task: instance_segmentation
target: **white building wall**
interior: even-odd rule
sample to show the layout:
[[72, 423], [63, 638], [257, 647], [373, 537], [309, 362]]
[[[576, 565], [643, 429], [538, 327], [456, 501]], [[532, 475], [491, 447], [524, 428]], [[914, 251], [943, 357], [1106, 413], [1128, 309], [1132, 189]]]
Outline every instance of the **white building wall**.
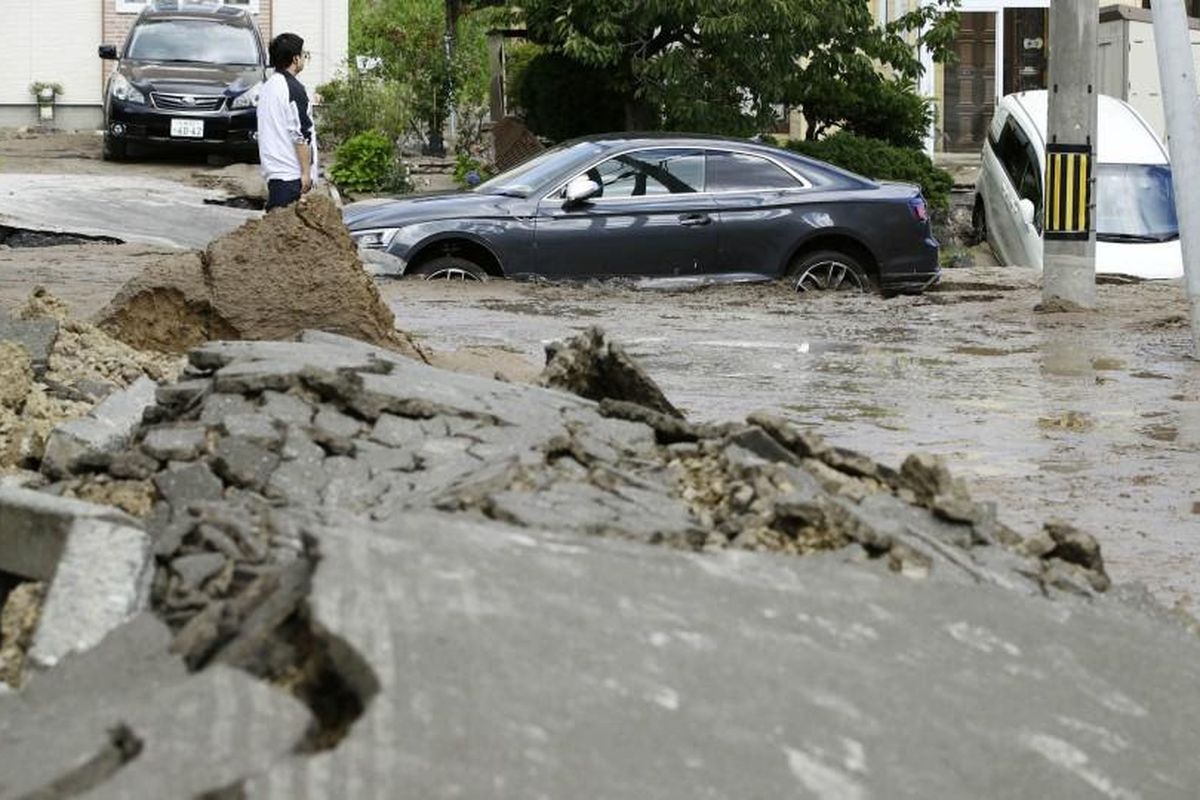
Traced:
[[[1124, 99], [1139, 112], [1161, 137], [1166, 137], [1165, 114], [1162, 103], [1160, 79], [1153, 27], [1152, 22], [1130, 21], [1102, 23], [1102, 31], [1108, 26], [1123, 26], [1122, 36], [1118, 37], [1118, 49], [1122, 43], [1127, 56], [1122, 75], [1111, 68], [1101, 70], [1101, 92]], [[1200, 75], [1200, 30], [1192, 29], [1191, 34], [1193, 60]], [[1101, 65], [1106, 67], [1105, 50], [1102, 45]], [[1115, 75], [1118, 81], [1111, 82]]]
[[37, 81], [61, 83], [65, 91], [59, 101], [60, 105], [95, 105], [101, 102], [101, 62], [96, 51], [100, 41], [102, 7], [98, 0], [0, 0], [3, 12], [4, 42], [0, 49], [0, 106], [33, 104], [34, 100], [28, 90], [30, 84]]
[[349, 20], [348, 0], [284, 0], [275, 3], [272, 29], [273, 35], [289, 32], [299, 34], [305, 41], [305, 47], [312, 55], [311, 60], [299, 77], [311, 92], [319, 85], [333, 79], [337, 71], [344, 63], [348, 54]]

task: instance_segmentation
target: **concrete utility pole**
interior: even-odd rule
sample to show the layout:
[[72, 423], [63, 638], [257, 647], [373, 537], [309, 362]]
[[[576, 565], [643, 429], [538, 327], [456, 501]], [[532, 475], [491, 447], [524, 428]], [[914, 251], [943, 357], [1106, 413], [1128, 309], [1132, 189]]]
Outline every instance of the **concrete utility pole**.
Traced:
[[1044, 218], [1043, 297], [1044, 302], [1062, 301], [1088, 309], [1095, 307], [1095, 235], [1092, 167], [1096, 146], [1098, 103], [1096, 88], [1099, 18], [1095, 3], [1066, 0], [1051, 3], [1049, 37], [1049, 98]]
[[1177, 215], [1179, 224], [1192, 330], [1192, 358], [1200, 361], [1200, 194], [1192, 188], [1200, 185], [1200, 111], [1187, 15], [1182, 0], [1156, 0], [1152, 8], [1155, 38], [1167, 127]]

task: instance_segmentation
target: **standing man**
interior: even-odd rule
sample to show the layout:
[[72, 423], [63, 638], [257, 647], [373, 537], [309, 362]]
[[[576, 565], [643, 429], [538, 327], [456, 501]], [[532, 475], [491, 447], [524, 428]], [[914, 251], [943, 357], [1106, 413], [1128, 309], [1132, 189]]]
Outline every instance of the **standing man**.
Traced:
[[267, 211], [294, 203], [312, 188], [317, 170], [316, 157], [316, 144], [307, 92], [296, 76], [304, 69], [308, 57], [302, 37], [291, 33], [283, 33], [273, 39], [269, 47], [270, 62], [275, 71], [265, 83], [260, 93], [257, 112], [259, 154], [262, 173], [268, 185]]

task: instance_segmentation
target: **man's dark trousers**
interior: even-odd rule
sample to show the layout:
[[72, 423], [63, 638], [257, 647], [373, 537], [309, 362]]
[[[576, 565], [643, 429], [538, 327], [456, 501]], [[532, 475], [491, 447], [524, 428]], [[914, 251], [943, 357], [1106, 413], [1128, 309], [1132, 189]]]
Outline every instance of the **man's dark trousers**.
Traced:
[[302, 195], [302, 182], [299, 178], [293, 181], [275, 180], [268, 181], [268, 198], [265, 210], [269, 211], [275, 208], [289, 205], [298, 201]]

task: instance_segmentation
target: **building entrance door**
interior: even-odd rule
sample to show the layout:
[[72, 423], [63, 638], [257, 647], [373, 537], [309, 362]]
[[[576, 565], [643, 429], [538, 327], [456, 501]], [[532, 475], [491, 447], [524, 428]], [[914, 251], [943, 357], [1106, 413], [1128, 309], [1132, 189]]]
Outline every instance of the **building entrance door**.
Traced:
[[955, 43], [956, 61], [945, 68], [945, 149], [949, 151], [976, 151], [982, 147], [994, 108], [996, 81], [996, 12], [966, 12], [960, 14], [960, 28]]
[[1046, 78], [1047, 70], [1047, 55], [1048, 11], [1039, 8], [1005, 9], [1004, 30], [1004, 94], [1047, 88]]

